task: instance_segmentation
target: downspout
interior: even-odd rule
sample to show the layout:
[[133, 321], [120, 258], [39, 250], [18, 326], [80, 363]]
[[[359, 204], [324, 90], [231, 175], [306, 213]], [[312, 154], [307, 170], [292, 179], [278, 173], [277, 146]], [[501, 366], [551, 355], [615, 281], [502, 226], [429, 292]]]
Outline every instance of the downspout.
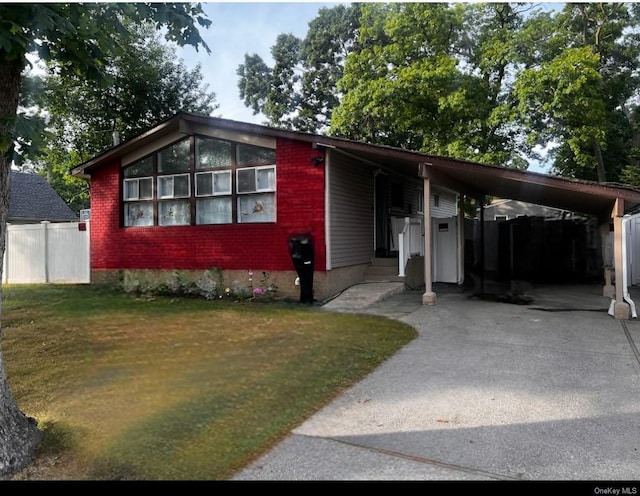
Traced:
[[623, 298], [630, 306], [632, 318], [637, 318], [637, 314], [634, 302], [631, 298], [628, 290], [629, 284], [628, 280], [629, 276], [627, 268], [627, 246], [628, 242], [627, 235], [627, 226], [632, 217], [624, 217], [622, 223], [622, 236], [623, 240], [622, 249], [622, 257], [623, 261], [622, 265], [623, 281]]
[[[621, 224], [621, 233], [623, 242], [621, 247], [622, 259], [622, 285], [623, 283], [622, 292], [623, 300], [630, 305], [631, 318], [637, 318], [637, 314], [635, 304], [630, 295], [628, 290], [629, 284], [628, 279], [629, 277], [627, 267], [627, 261], [628, 257], [627, 252], [627, 246], [628, 242], [627, 237], [627, 226], [629, 222], [633, 217], [629, 216], [623, 218]], [[614, 317], [614, 309], [616, 301], [615, 296], [611, 300], [608, 313]]]

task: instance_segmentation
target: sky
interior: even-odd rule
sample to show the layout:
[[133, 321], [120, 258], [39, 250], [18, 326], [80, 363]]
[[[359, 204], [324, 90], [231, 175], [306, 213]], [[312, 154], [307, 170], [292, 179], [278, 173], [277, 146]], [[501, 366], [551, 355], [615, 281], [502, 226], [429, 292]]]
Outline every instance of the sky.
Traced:
[[244, 54], [259, 54], [268, 66], [273, 64], [270, 51], [280, 33], [290, 33], [302, 39], [306, 36], [309, 22], [316, 17], [320, 8], [336, 6], [341, 2], [326, 3], [306, 2], [204, 2], [203, 7], [212, 24], [209, 28], [200, 30], [201, 35], [211, 50], [209, 54], [204, 50], [197, 51], [190, 47], [179, 49], [178, 55], [190, 70], [200, 63], [205, 83], [209, 85], [208, 90], [214, 92], [219, 107], [214, 116], [240, 121], [260, 124], [265, 120], [263, 116], [255, 116], [251, 109], [247, 108], [239, 97], [237, 67], [244, 62]]

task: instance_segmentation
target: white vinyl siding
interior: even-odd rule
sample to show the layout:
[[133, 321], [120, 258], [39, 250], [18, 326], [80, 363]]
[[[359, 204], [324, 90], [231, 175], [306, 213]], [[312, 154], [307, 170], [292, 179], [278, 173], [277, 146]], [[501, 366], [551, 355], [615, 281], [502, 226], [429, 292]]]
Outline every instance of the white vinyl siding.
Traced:
[[[432, 188], [430, 197], [431, 217], [436, 218], [447, 218], [454, 217], [458, 214], [457, 209], [457, 198], [456, 194], [443, 190]], [[439, 195], [439, 206], [434, 205], [434, 195]]]
[[374, 187], [374, 177], [370, 167], [352, 162], [348, 163], [346, 158], [338, 154], [332, 154], [330, 162], [329, 198], [330, 212], [331, 267], [335, 268], [353, 265], [370, 263], [373, 255], [374, 231], [374, 213], [373, 209]]

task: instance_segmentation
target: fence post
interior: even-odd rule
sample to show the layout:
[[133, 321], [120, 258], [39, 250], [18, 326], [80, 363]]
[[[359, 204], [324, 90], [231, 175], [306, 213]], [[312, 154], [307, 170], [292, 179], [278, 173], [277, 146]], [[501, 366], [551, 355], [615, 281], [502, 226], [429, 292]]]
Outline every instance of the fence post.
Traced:
[[48, 238], [48, 224], [50, 224], [50, 221], [40, 221], [43, 229], [44, 242], [43, 240], [44, 249], [43, 247], [44, 265], [45, 283], [49, 283], [50, 278], [49, 269], [49, 261]]

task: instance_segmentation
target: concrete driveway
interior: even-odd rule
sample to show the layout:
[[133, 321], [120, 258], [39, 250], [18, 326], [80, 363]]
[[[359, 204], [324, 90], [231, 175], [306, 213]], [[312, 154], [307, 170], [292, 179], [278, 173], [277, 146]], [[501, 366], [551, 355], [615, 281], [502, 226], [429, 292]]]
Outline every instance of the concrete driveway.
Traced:
[[[351, 310], [379, 314], [402, 320], [419, 330], [419, 337], [343, 395], [299, 426], [278, 446], [237, 475], [233, 480], [361, 481], [384, 480], [453, 481], [640, 481], [640, 321], [617, 321], [607, 314], [608, 300], [602, 296], [602, 287], [598, 286], [531, 288], [532, 303], [527, 306], [476, 299], [456, 287], [435, 287], [439, 298], [435, 306], [421, 306], [421, 292], [392, 293], [381, 301], [364, 304], [362, 298], [357, 299], [359, 307]], [[337, 311], [349, 311], [348, 305]]]

